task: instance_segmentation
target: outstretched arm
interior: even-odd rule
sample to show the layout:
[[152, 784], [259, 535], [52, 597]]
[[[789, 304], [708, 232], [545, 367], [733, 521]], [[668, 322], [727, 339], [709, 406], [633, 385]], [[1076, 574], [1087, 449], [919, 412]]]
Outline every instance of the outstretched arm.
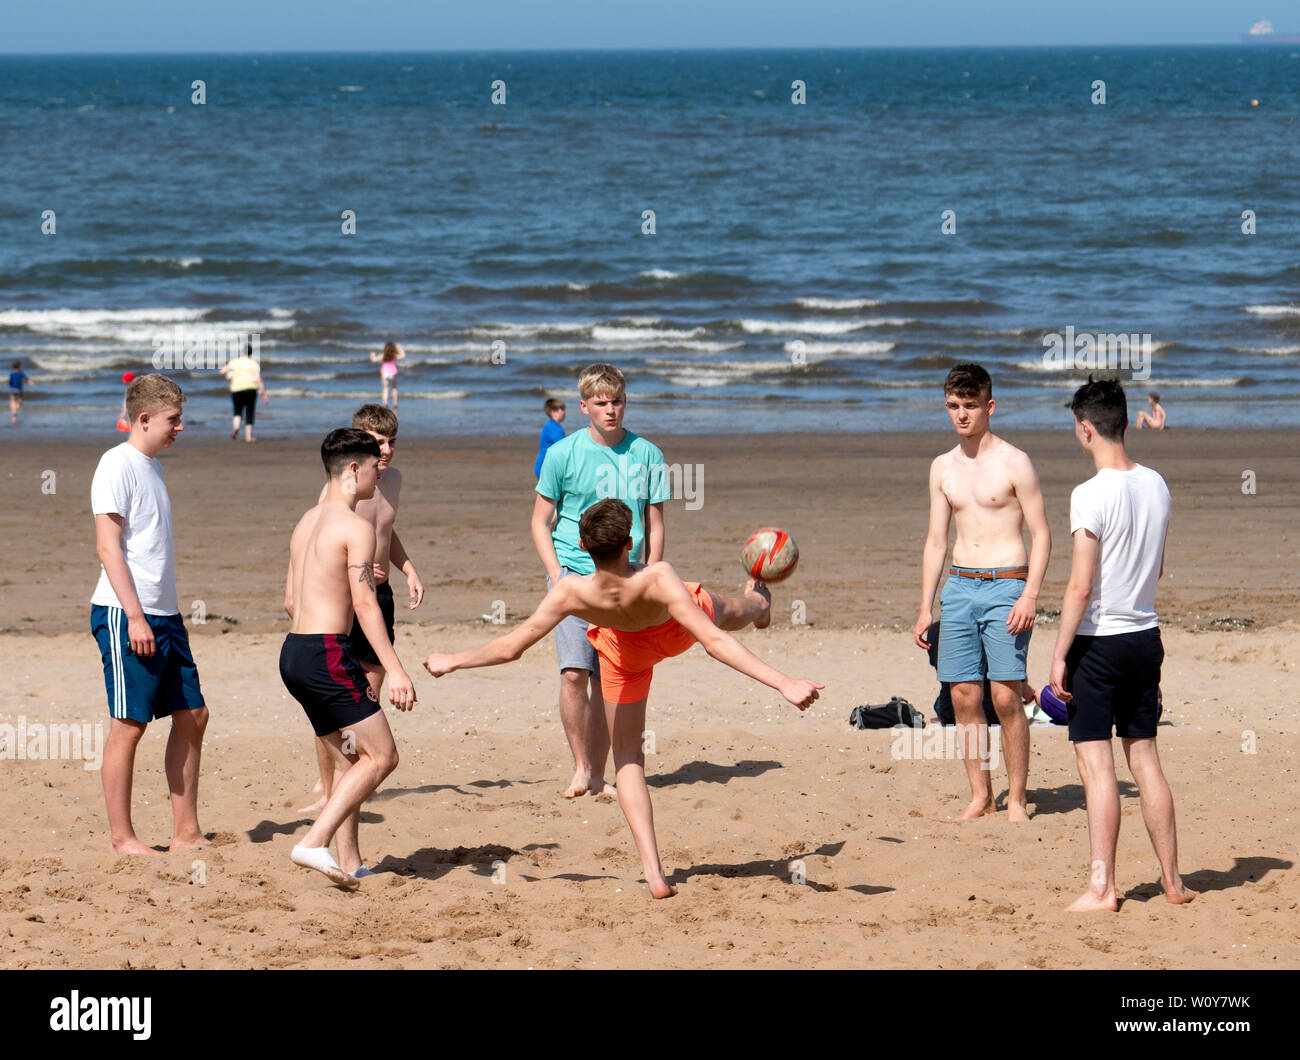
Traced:
[[567, 579], [559, 582], [549, 591], [534, 613], [512, 631], [471, 650], [453, 654], [431, 653], [424, 661], [424, 666], [432, 676], [439, 677], [456, 670], [498, 665], [517, 660], [530, 647], [553, 629], [559, 622], [570, 614], [573, 585]]
[[818, 698], [818, 690], [825, 686], [808, 680], [791, 678], [762, 661], [728, 633], [718, 628], [696, 604], [671, 566], [665, 563], [660, 565], [654, 595], [667, 606], [671, 616], [702, 644], [710, 656], [740, 672], [776, 690], [802, 710]]

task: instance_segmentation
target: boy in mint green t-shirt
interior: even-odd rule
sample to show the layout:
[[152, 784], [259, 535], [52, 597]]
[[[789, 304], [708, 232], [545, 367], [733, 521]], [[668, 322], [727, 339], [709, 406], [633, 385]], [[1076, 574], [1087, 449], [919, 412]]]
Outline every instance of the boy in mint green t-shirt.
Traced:
[[[595, 566], [578, 544], [578, 521], [584, 511], [599, 500], [614, 498], [624, 501], [633, 512], [631, 561], [651, 564], [664, 558], [663, 502], [672, 496], [662, 452], [653, 444], [621, 426], [626, 409], [625, 378], [617, 368], [607, 364], [594, 364], [583, 370], [578, 381], [581, 411], [589, 417], [589, 425], [548, 448], [540, 473], [530, 530], [550, 586], [569, 573], [592, 574]], [[586, 636], [587, 623], [572, 616], [556, 626], [555, 635], [561, 678], [560, 713], [575, 765], [574, 779], [562, 795], [568, 798], [607, 790], [603, 774], [610, 746], [595, 649]]]

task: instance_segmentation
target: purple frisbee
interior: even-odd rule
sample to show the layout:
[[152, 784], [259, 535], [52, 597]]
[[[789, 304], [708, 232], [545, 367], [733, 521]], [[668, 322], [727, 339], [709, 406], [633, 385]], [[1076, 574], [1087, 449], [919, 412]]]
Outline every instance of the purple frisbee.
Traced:
[[1044, 684], [1040, 690], [1039, 697], [1039, 703], [1044, 713], [1055, 722], [1064, 723], [1068, 721], [1068, 705], [1051, 690], [1050, 684]]

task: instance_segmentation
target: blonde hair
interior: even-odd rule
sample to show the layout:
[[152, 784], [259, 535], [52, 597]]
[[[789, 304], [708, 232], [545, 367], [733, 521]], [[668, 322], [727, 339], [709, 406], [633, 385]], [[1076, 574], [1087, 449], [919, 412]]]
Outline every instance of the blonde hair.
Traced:
[[136, 378], [128, 387], [125, 396], [128, 421], [134, 424], [141, 414], [147, 412], [151, 413], [166, 407], [183, 405], [186, 399], [182, 390], [174, 381], [163, 375], [155, 373]]
[[623, 395], [626, 391], [625, 377], [619, 369], [610, 364], [599, 363], [588, 366], [579, 374], [578, 389], [581, 399], [585, 401], [599, 394]]

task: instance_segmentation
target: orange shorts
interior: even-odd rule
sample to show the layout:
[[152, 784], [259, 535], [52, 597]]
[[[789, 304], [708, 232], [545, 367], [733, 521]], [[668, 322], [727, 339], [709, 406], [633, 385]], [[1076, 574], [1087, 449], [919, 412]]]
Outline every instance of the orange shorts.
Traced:
[[[638, 632], [625, 632], [589, 625], [586, 634], [600, 656], [600, 679], [603, 697], [606, 702], [619, 703], [633, 702], [647, 698], [655, 664], [665, 658], [681, 654], [697, 642], [674, 618], [658, 625]], [[714, 615], [711, 595], [698, 583], [685, 582], [684, 585], [699, 608], [712, 619]]]

